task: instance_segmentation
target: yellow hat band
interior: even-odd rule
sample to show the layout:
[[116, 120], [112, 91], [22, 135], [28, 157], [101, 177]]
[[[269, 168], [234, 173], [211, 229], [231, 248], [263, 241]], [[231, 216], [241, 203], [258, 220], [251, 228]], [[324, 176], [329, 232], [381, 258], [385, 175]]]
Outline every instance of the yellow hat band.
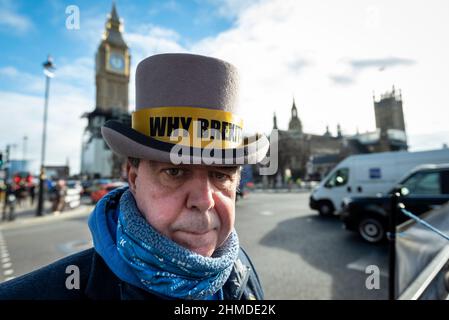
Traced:
[[232, 113], [220, 110], [192, 107], [161, 107], [159, 108], [148, 108], [139, 110], [132, 113], [132, 128], [137, 131], [145, 135], [164, 142], [189, 146], [204, 148], [209, 147], [225, 149], [230, 148], [235, 148], [241, 145], [242, 139], [243, 120], [239, 117]]

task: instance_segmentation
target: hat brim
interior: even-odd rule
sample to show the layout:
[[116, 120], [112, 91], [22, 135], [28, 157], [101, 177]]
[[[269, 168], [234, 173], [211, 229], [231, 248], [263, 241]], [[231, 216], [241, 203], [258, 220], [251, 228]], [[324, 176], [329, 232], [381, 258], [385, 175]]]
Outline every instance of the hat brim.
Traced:
[[[175, 144], [164, 142], [145, 135], [115, 120], [109, 120], [102, 126], [101, 131], [103, 138], [111, 149], [116, 153], [123, 156], [172, 163], [172, 157], [171, 153]], [[214, 152], [203, 152], [203, 149], [187, 147], [187, 153], [182, 155], [183, 163], [198, 164], [226, 165], [253, 164], [260, 162], [267, 154], [269, 146], [269, 142], [266, 136], [262, 134], [259, 134], [245, 139], [248, 143], [242, 145], [237, 148], [230, 149], [215, 155]]]

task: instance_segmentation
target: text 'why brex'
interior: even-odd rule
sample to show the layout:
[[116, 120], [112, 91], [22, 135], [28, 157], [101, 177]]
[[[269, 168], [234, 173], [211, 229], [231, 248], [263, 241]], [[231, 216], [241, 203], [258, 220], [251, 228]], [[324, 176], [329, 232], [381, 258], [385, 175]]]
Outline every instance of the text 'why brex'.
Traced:
[[208, 133], [208, 129], [218, 130], [221, 134], [221, 139], [227, 141], [237, 142], [241, 140], [242, 134], [242, 128], [235, 124], [229, 122], [216, 120], [200, 119], [193, 121], [191, 117], [150, 117], [149, 122], [150, 136], [157, 137], [169, 137], [175, 129], [183, 129], [190, 132], [190, 126], [196, 127], [196, 134], [198, 138], [209, 138]]

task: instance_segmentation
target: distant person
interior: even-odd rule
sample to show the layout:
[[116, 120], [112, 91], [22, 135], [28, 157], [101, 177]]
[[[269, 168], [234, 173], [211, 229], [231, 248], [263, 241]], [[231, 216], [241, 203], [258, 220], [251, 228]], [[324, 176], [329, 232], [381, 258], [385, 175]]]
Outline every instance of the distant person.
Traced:
[[54, 190], [53, 203], [52, 210], [53, 214], [58, 215], [64, 210], [65, 204], [65, 198], [67, 191], [65, 180], [61, 179], [59, 179], [56, 184]]
[[17, 203], [17, 199], [19, 187], [12, 180], [7, 182], [6, 186], [4, 204], [2, 216], [2, 221], [13, 221], [15, 218], [15, 211]]
[[[112, 190], [98, 202], [89, 219], [89, 225], [93, 238], [94, 248], [75, 254], [34, 272], [0, 285], [0, 299], [57, 299], [156, 300], [163, 299], [204, 300], [247, 300], [264, 299], [263, 291], [255, 269], [249, 257], [240, 246], [238, 236], [234, 227], [236, 190], [240, 179], [240, 164], [261, 162], [268, 150], [269, 143], [264, 134], [242, 139], [242, 122], [237, 113], [238, 83], [237, 70], [230, 63], [214, 58], [188, 54], [162, 54], [147, 58], [138, 65], [136, 73], [136, 110], [133, 114], [131, 127], [114, 120], [106, 122], [102, 128], [103, 137], [114, 152], [129, 159], [126, 168], [129, 186]], [[175, 120], [186, 129], [178, 138], [192, 135], [198, 138], [198, 144], [192, 145], [190, 138], [175, 143], [170, 138], [171, 130], [160, 130], [163, 123], [175, 125]], [[67, 266], [77, 266], [81, 278], [79, 291], [66, 289]], [[213, 140], [219, 147], [208, 149], [210, 128], [221, 128]], [[176, 163], [180, 148], [186, 152], [183, 164]], [[158, 122], [158, 129], [149, 129], [149, 124]], [[201, 124], [203, 134], [195, 129]]]
[[35, 200], [36, 190], [36, 186], [33, 182], [33, 185], [32, 183], [29, 189], [30, 194], [30, 198], [31, 206], [33, 206]]

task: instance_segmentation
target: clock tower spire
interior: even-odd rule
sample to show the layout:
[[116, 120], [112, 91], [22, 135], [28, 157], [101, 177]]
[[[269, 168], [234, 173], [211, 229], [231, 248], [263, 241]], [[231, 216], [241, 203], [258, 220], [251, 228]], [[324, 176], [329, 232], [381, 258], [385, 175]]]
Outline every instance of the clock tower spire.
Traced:
[[107, 19], [104, 32], [95, 57], [95, 66], [96, 100], [94, 110], [83, 115], [89, 121], [83, 134], [81, 172], [84, 176], [92, 178], [118, 178], [123, 177], [123, 164], [126, 163], [126, 159], [113, 153], [108, 147], [101, 136], [101, 126], [108, 120], [118, 120], [131, 126], [131, 117], [128, 110], [128, 100], [130, 69], [130, 58], [129, 49], [123, 38], [123, 24], [118, 15], [115, 3], [113, 3], [111, 11]]
[[112, 8], [105, 25], [105, 30], [96, 54], [96, 108], [104, 112], [124, 113], [128, 113], [128, 95], [130, 60], [129, 49], [122, 36], [123, 28], [123, 24], [118, 15], [115, 3], [113, 3]]

